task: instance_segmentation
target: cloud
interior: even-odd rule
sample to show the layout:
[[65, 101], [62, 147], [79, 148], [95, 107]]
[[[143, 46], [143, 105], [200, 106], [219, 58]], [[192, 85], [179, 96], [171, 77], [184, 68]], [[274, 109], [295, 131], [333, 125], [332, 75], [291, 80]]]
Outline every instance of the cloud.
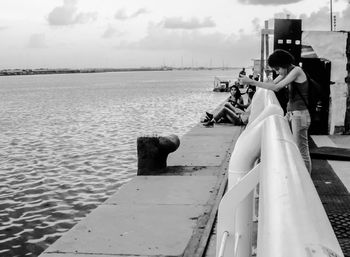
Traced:
[[[302, 19], [303, 29], [304, 30], [326, 30], [326, 31], [330, 30], [330, 12], [328, 7], [324, 7], [317, 10], [319, 11], [313, 12], [309, 15], [303, 14], [299, 16], [301, 17], [298, 17]], [[350, 5], [343, 10], [344, 11], [337, 13], [332, 14], [336, 16], [336, 30], [342, 30], [349, 31], [350, 29]]]
[[122, 9], [118, 10], [114, 16], [115, 19], [120, 20], [124, 20], [128, 19], [128, 15], [126, 13], [125, 9]]
[[139, 9], [132, 14], [131, 13], [130, 18], [134, 18], [143, 14], [149, 13], [148, 12], [145, 8], [141, 8]]
[[[330, 31], [330, 11], [328, 6], [325, 6], [309, 14], [302, 14], [299, 16], [294, 15], [289, 10], [285, 9], [281, 12], [273, 14], [275, 18], [286, 18], [287, 15], [289, 15], [291, 19], [302, 19], [302, 30], [309, 30]], [[336, 30], [341, 30], [350, 31], [350, 4], [345, 9], [337, 13], [333, 13], [333, 15], [336, 15]]]
[[97, 12], [89, 12], [81, 13], [83, 12], [78, 13], [77, 2], [77, 0], [64, 0], [63, 5], [61, 6], [56, 7], [49, 13], [48, 17], [48, 21], [50, 25], [55, 26], [64, 26], [76, 24], [81, 24], [96, 20], [97, 16]]
[[303, 1], [301, 0], [238, 0], [240, 3], [248, 5], [284, 5], [291, 4]]
[[216, 25], [214, 21], [213, 21], [211, 17], [205, 17], [203, 21], [202, 22], [197, 19], [198, 18], [193, 18], [187, 21], [184, 20], [180, 17], [172, 17], [170, 18], [166, 18], [164, 21], [164, 28], [171, 29], [190, 29], [188, 30], [195, 29], [206, 28], [215, 27]]
[[124, 34], [124, 33], [116, 29], [111, 25], [108, 25], [107, 29], [105, 31], [102, 36], [102, 38], [108, 39], [111, 38], [118, 36], [120, 36]]
[[336, 21], [336, 28], [337, 30], [341, 30], [350, 31], [350, 4], [348, 5], [347, 5], [346, 9], [343, 10], [339, 16]]
[[145, 8], [141, 8], [130, 14], [127, 14], [125, 9], [119, 9], [114, 16], [115, 19], [120, 20], [125, 20], [135, 18], [143, 14], [149, 13], [148, 12]]
[[328, 7], [324, 7], [315, 12], [313, 12], [309, 15], [303, 14], [298, 18], [302, 19], [303, 30], [329, 30], [330, 28], [329, 13], [329, 9]]
[[28, 43], [28, 47], [31, 48], [45, 48], [47, 47], [46, 42], [46, 38], [44, 33], [39, 33], [41, 34], [32, 34], [29, 39]]
[[196, 30], [169, 30], [157, 25], [152, 24], [149, 28], [147, 36], [136, 42], [121, 42], [115, 49], [123, 51], [127, 50], [134, 51], [147, 51], [154, 52], [155, 56], [159, 53], [164, 52], [171, 52], [176, 53], [180, 52], [186, 56], [195, 56], [199, 59], [205, 60], [207, 61], [212, 58], [220, 61], [219, 65], [222, 65], [222, 60], [231, 65], [240, 67], [246, 65], [251, 65], [251, 59], [259, 57], [260, 49], [260, 38], [255, 34], [246, 34], [242, 33], [229, 35], [217, 32], [206, 33]]
[[277, 13], [274, 14], [274, 18], [281, 19], [286, 19], [288, 17], [291, 19], [297, 19], [299, 18], [290, 11], [286, 9], [283, 9], [281, 12]]

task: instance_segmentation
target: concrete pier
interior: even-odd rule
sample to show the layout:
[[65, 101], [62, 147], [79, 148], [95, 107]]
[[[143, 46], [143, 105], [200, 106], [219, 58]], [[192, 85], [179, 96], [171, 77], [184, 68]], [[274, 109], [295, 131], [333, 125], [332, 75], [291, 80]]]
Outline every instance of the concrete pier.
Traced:
[[156, 175], [148, 176], [136, 176], [105, 202], [100, 205], [85, 218], [59, 239], [44, 252], [41, 257], [63, 257], [141, 256], [202, 256], [207, 245], [220, 200], [224, 192], [227, 181], [227, 168], [231, 153], [238, 137], [242, 131], [243, 127], [226, 124], [217, 125], [212, 128], [206, 128], [199, 124], [181, 138], [181, 143], [179, 149], [168, 156], [167, 167]]
[[[215, 230], [215, 219], [218, 206], [227, 182], [227, 171], [229, 159], [238, 137], [244, 128], [227, 124], [219, 124], [211, 128], [206, 128], [199, 124], [181, 138], [181, 143], [179, 149], [169, 155], [167, 162], [168, 166], [159, 172], [155, 172], [151, 175], [136, 176], [105, 202], [100, 205], [85, 218], [59, 239], [44, 252], [40, 257], [78, 257], [133, 256], [197, 256], [214, 257], [216, 245]], [[321, 160], [313, 159], [313, 165], [312, 177], [328, 216], [345, 255], [350, 254], [349, 205], [350, 176], [348, 171], [349, 161], [329, 160]], [[312, 136], [317, 147], [327, 146], [332, 147], [350, 148], [350, 136]], [[326, 165], [331, 168], [325, 170]]]

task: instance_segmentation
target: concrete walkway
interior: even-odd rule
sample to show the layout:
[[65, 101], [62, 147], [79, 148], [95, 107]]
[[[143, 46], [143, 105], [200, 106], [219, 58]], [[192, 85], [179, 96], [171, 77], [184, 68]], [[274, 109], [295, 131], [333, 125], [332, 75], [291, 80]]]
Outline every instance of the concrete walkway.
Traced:
[[[321, 149], [322, 154], [316, 158], [313, 158], [313, 167], [312, 178], [323, 205], [345, 257], [350, 257], [350, 173], [350, 162], [349, 158], [350, 140], [350, 136], [340, 135], [336, 135], [332, 136], [311, 136], [317, 147], [323, 147], [316, 150], [316, 154]], [[346, 156], [340, 160], [332, 160]]]
[[[333, 136], [312, 136], [312, 138], [317, 146], [319, 147], [326, 146], [333, 147], [346, 148], [350, 149], [350, 136], [340, 135], [335, 135]], [[328, 160], [328, 162], [349, 192], [350, 192], [350, 163], [346, 161], [340, 161]]]
[[40, 257], [78, 257], [135, 256], [202, 256], [208, 240], [215, 217], [219, 202], [223, 194], [227, 181], [227, 176], [226, 172], [231, 153], [235, 143], [242, 130], [242, 127], [228, 125], [217, 125], [213, 128], [206, 128], [199, 124], [181, 139], [179, 149], [168, 156], [168, 166], [161, 175], [151, 176], [137, 176], [124, 186], [110, 198], [95, 209], [85, 218], [60, 238], [43, 253]]

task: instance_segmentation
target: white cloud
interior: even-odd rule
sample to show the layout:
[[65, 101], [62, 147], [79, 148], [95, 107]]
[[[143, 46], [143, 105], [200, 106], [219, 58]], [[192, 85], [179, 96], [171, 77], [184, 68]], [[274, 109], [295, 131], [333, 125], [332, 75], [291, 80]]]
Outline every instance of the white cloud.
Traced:
[[[315, 30], [326, 31], [330, 30], [330, 10], [328, 6], [324, 6], [308, 14], [305, 13], [298, 15], [293, 14], [293, 12], [287, 9], [284, 9], [280, 12], [274, 14], [274, 18], [286, 18], [288, 14], [290, 18], [295, 19], [302, 19], [302, 30]], [[350, 31], [350, 5], [347, 5], [345, 9], [340, 12], [333, 13], [333, 15], [336, 15], [336, 30], [341, 30]]]
[[[318, 10], [309, 14], [309, 15], [305, 14], [301, 14], [299, 17], [295, 17], [293, 16], [290, 18], [299, 18], [302, 19], [303, 30], [326, 30], [326, 31], [330, 30], [330, 11], [328, 7], [323, 7]], [[336, 30], [342, 30], [349, 31], [350, 29], [350, 5], [340, 13], [336, 13]]]
[[115, 19], [120, 20], [124, 20], [128, 19], [128, 15], [126, 13], [125, 9], [119, 9], [116, 13], [114, 17]]
[[350, 1], [348, 6], [347, 4], [347, 8], [342, 11], [339, 17], [337, 17], [336, 24], [336, 28], [340, 30], [350, 31]]
[[115, 13], [114, 18], [118, 20], [125, 20], [135, 18], [141, 15], [148, 13], [148, 12], [145, 8], [141, 8], [130, 14], [127, 14], [126, 10], [123, 8], [124, 9], [120, 9]]
[[299, 16], [301, 17], [298, 17], [302, 19], [303, 30], [329, 30], [330, 28], [329, 13], [329, 9], [328, 7], [324, 7], [315, 12], [313, 12], [309, 15], [303, 14]]
[[28, 46], [30, 48], [45, 48], [47, 47], [46, 42], [46, 38], [44, 33], [39, 33], [41, 34], [32, 34], [29, 39]]
[[286, 9], [281, 10], [283, 11], [274, 14], [274, 18], [280, 19], [284, 19], [288, 17], [291, 19], [295, 19], [299, 18], [290, 11]]
[[231, 65], [240, 67], [241, 66], [250, 65], [251, 59], [258, 57], [260, 44], [259, 43], [260, 38], [253, 34], [246, 34], [242, 33], [229, 35], [217, 32], [207, 34], [195, 30], [191, 31], [187, 30], [168, 30], [154, 24], [149, 27], [148, 35], [139, 41], [135, 42], [124, 42], [119, 44], [115, 49], [122, 51], [127, 50], [150, 51], [156, 54], [162, 52], [172, 52], [174, 53], [181, 52], [187, 56], [197, 56], [197, 60], [209, 60], [210, 58], [214, 58], [220, 61], [220, 65], [222, 64], [222, 60], [224, 60]]
[[143, 8], [141, 8], [139, 9], [132, 14], [131, 13], [130, 18], [134, 18], [143, 14], [147, 14], [148, 13], [147, 9]]
[[214, 21], [213, 21], [211, 17], [205, 17], [203, 21], [199, 21], [199, 19], [194, 17], [189, 20], [185, 20], [184, 21], [182, 17], [173, 17], [169, 18], [164, 19], [164, 28], [173, 29], [195, 29], [206, 28], [215, 27], [216, 25]]
[[301, 2], [301, 0], [237, 0], [241, 3], [249, 5], [282, 5], [291, 4], [299, 2]]
[[48, 17], [48, 21], [50, 25], [55, 26], [64, 26], [76, 24], [81, 24], [96, 20], [97, 16], [97, 12], [89, 12], [81, 13], [83, 12], [78, 13], [77, 2], [77, 0], [64, 0], [64, 2], [62, 6], [55, 7], [49, 14]]
[[102, 36], [102, 38], [108, 39], [111, 38], [118, 36], [120, 36], [124, 34], [124, 33], [116, 29], [111, 25], [108, 25], [107, 29], [105, 31]]

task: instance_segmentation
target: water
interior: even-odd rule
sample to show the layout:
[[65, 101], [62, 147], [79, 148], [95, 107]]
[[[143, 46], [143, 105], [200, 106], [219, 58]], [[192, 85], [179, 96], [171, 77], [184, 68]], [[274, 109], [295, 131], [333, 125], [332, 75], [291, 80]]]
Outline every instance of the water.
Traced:
[[226, 98], [229, 94], [212, 92], [214, 76], [233, 78], [239, 71], [163, 71], [161, 72], [140, 72], [48, 75], [5, 77], [0, 77], [0, 256], [37, 256], [58, 238], [135, 175], [137, 166], [136, 142], [137, 136], [174, 134], [181, 136], [197, 123], [205, 110], [211, 110]]

